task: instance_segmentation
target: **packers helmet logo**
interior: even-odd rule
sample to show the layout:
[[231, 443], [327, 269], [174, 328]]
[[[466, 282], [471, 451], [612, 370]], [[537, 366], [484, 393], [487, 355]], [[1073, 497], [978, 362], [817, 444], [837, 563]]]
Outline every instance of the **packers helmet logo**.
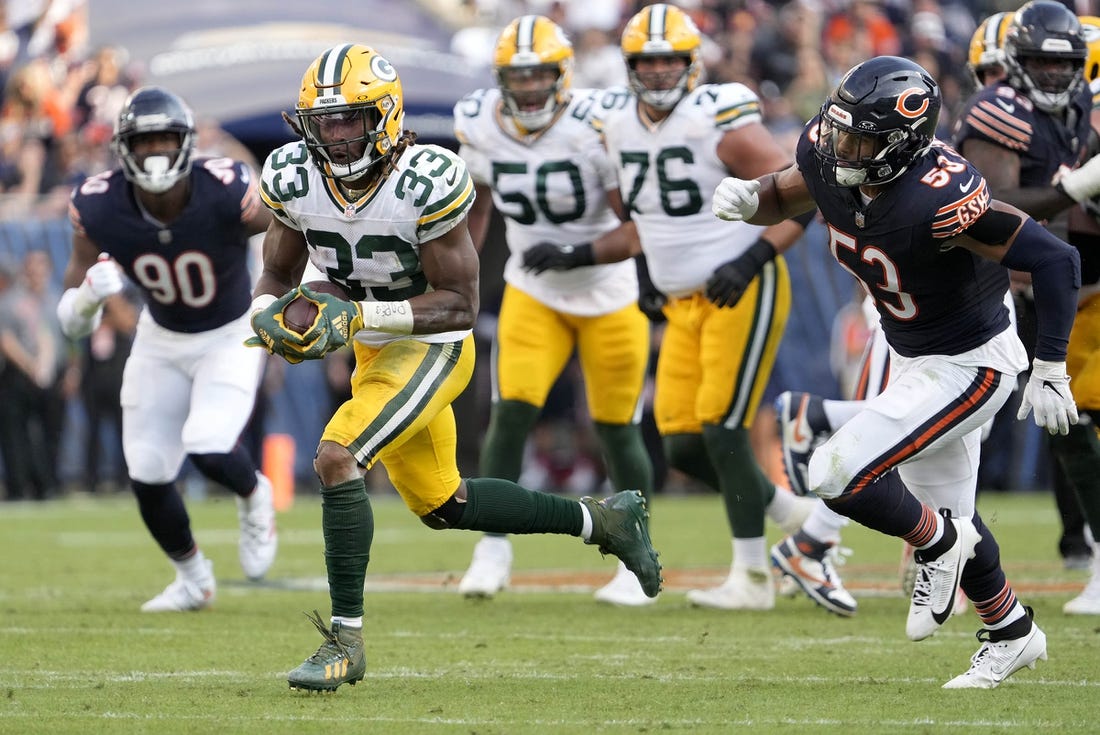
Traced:
[[898, 96], [895, 108], [900, 114], [907, 118], [917, 118], [924, 114], [929, 108], [929, 99], [927, 90], [916, 87], [910, 87], [901, 92]]
[[387, 82], [391, 82], [397, 79], [397, 72], [387, 59], [379, 55], [374, 55], [370, 61], [370, 68], [373, 74], [381, 80]]

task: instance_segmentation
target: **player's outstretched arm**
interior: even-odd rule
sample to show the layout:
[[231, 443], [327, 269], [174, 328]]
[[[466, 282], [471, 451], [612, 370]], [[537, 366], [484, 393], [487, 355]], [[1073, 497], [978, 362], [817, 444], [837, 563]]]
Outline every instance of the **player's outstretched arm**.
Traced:
[[1073, 325], [1081, 281], [1079, 254], [1076, 249], [1056, 237], [1021, 211], [1001, 202], [992, 201], [988, 210], [964, 231], [964, 236], [952, 240], [983, 256], [996, 261], [1010, 269], [1031, 273], [1038, 328], [1032, 371], [1022, 397], [1018, 418], [1023, 420], [1031, 412], [1036, 424], [1051, 433], [1067, 434], [1070, 425], [1078, 422], [1078, 413], [1069, 385], [1065, 362], [1069, 336]]
[[802, 172], [793, 165], [781, 171], [764, 175], [756, 179], [746, 180], [730, 177], [723, 180], [716, 189], [712, 201], [712, 211], [719, 218], [730, 221], [744, 221], [761, 225], [773, 225], [785, 220], [812, 211], [816, 205], [807, 187]]

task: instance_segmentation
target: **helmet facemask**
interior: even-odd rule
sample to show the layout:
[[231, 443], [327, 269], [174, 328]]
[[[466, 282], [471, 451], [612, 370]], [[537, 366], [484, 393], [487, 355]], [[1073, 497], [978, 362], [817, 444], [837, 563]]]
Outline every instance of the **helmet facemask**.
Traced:
[[[496, 74], [505, 110], [525, 131], [538, 131], [549, 125], [567, 97], [566, 81], [558, 64], [539, 64], [530, 66], [515, 65], [498, 68]], [[553, 79], [547, 86], [533, 86], [532, 80]]]
[[329, 178], [354, 180], [365, 174], [384, 158], [392, 146], [386, 130], [386, 123], [394, 108], [392, 100], [388, 96], [368, 105], [334, 105], [295, 111], [302, 134], [318, 168]]
[[1017, 60], [1018, 66], [1017, 77], [1023, 84], [1029, 97], [1039, 109], [1048, 112], [1059, 112], [1069, 104], [1075, 94], [1080, 90], [1083, 78], [1083, 60], [1055, 57], [1018, 55]]
[[898, 155], [912, 146], [910, 138], [904, 130], [896, 129], [883, 132], [874, 132], [859, 130], [836, 120], [836, 115], [830, 115], [823, 110], [819, 126], [816, 153], [824, 165], [823, 169], [828, 183], [840, 187], [853, 187], [884, 184], [896, 178], [907, 169], [897, 163]]
[[[672, 109], [694, 85], [700, 73], [698, 64], [692, 56], [674, 54], [666, 56], [673, 58], [682, 58], [687, 62], [681, 71], [648, 72], [640, 74], [636, 68], [638, 60], [646, 56], [636, 56], [629, 59], [627, 66], [629, 85], [638, 98], [648, 105], [658, 110], [666, 111]], [[661, 58], [655, 54], [647, 58]]]
[[176, 149], [148, 154], [138, 154], [133, 151], [138, 139], [144, 136], [157, 135], [166, 131], [136, 131], [116, 136], [113, 147], [122, 164], [126, 178], [141, 189], [150, 193], [159, 194], [167, 191], [189, 174], [194, 143], [194, 131], [181, 129], [172, 131], [178, 136], [179, 144]]

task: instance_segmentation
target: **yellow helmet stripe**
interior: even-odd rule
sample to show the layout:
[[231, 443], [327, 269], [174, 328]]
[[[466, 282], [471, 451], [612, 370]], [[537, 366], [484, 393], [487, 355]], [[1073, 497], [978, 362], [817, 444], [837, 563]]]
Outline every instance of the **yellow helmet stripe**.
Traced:
[[649, 30], [649, 41], [660, 41], [664, 40], [665, 34], [666, 18], [667, 6], [663, 4], [656, 4], [651, 7]]
[[527, 15], [520, 18], [517, 23], [516, 40], [516, 53], [531, 53], [534, 49], [534, 30], [536, 21], [539, 16], [531, 15]]
[[348, 52], [353, 44], [345, 44], [334, 47], [325, 52], [321, 58], [318, 69], [318, 87], [331, 89], [335, 92], [343, 80], [343, 68]]

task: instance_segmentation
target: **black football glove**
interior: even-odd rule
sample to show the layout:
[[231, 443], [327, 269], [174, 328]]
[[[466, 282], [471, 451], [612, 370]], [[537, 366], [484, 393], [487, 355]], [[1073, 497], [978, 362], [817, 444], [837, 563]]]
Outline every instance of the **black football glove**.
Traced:
[[718, 267], [707, 281], [705, 294], [708, 299], [720, 308], [735, 306], [750, 283], [764, 265], [777, 255], [775, 247], [765, 239], [760, 238], [742, 254]]
[[593, 265], [595, 261], [591, 243], [584, 243], [576, 245], [560, 245], [546, 242], [536, 244], [523, 253], [523, 268], [532, 272], [537, 275], [547, 270], [568, 270], [579, 267]]
[[667, 301], [667, 297], [655, 287], [649, 274], [645, 254], [639, 254], [635, 258], [639, 288], [638, 308], [653, 322], [658, 323], [663, 322], [666, 318], [663, 313], [663, 307]]

